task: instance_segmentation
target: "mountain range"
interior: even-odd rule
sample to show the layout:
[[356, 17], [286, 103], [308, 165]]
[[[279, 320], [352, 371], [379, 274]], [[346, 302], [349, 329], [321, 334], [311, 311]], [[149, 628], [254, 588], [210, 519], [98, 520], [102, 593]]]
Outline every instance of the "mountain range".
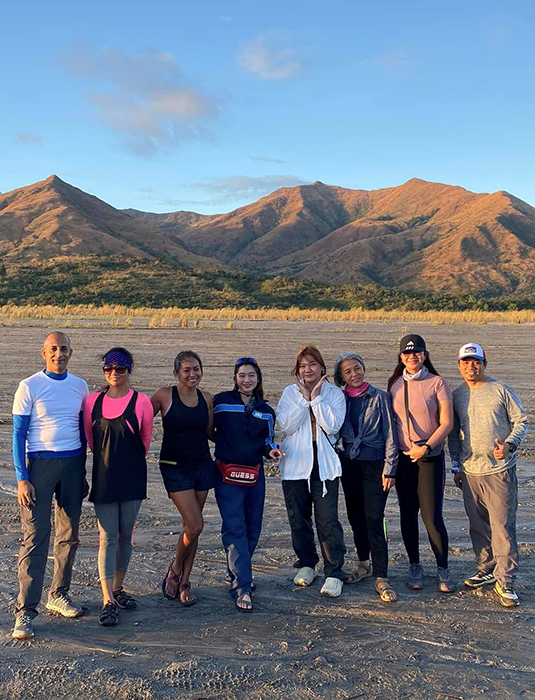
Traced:
[[447, 291], [508, 293], [533, 289], [535, 281], [535, 208], [503, 190], [491, 194], [474, 193], [460, 187], [412, 179], [400, 186], [375, 190], [354, 190], [317, 183], [280, 189], [251, 204], [222, 215], [204, 215], [183, 211], [159, 215], [131, 209], [119, 210], [52, 175], [46, 180], [0, 195], [0, 258], [6, 262], [25, 261], [92, 255], [115, 255], [148, 260], [164, 260], [179, 266], [200, 269], [232, 269], [271, 276], [286, 276], [330, 284], [373, 284], [416, 291]]

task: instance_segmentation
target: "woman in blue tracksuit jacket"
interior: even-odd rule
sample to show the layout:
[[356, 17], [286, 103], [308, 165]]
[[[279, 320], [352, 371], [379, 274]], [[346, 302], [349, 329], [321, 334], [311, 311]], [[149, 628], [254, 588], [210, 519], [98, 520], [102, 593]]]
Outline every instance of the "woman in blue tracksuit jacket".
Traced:
[[247, 612], [252, 611], [253, 606], [251, 594], [252, 570], [251, 560], [261, 532], [265, 493], [264, 457], [279, 458], [283, 455], [274, 441], [275, 412], [263, 398], [262, 375], [256, 360], [252, 358], [239, 358], [234, 367], [234, 390], [220, 393], [214, 396], [214, 434], [216, 459], [222, 463], [254, 467], [261, 464], [258, 480], [253, 486], [224, 483], [221, 473], [217, 470], [215, 493], [222, 520], [222, 540], [227, 556], [227, 564], [230, 582], [229, 592], [239, 610]]

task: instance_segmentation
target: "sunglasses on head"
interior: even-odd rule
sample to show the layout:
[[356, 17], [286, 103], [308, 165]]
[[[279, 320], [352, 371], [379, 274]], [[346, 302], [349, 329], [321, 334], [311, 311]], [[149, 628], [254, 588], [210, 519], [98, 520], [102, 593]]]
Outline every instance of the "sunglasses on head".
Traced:
[[254, 358], [250, 357], [242, 357], [236, 361], [235, 366], [239, 366], [245, 364], [247, 364], [258, 365], [257, 361]]
[[121, 375], [125, 374], [128, 370], [129, 369], [125, 366], [121, 365], [107, 365], [103, 367], [103, 372], [106, 374], [110, 374], [115, 370], [116, 374]]

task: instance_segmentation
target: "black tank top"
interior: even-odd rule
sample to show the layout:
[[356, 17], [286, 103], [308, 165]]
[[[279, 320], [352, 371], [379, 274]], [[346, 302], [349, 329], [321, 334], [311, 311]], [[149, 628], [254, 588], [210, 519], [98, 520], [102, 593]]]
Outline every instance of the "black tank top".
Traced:
[[89, 501], [97, 503], [111, 503], [132, 500], [141, 500], [146, 498], [147, 484], [147, 470], [145, 450], [141, 437], [135, 409], [138, 393], [134, 391], [132, 397], [123, 413], [118, 417], [111, 419], [103, 417], [102, 406], [105, 393], [100, 393], [92, 409], [93, 439], [93, 454], [92, 486]]
[[176, 385], [172, 389], [172, 401], [169, 409], [162, 419], [164, 433], [160, 457], [160, 463], [164, 465], [179, 466], [198, 466], [210, 459], [210, 454], [206, 432], [209, 421], [209, 413], [207, 404], [201, 391], [197, 389], [198, 405], [192, 408], [184, 404], [181, 400]]

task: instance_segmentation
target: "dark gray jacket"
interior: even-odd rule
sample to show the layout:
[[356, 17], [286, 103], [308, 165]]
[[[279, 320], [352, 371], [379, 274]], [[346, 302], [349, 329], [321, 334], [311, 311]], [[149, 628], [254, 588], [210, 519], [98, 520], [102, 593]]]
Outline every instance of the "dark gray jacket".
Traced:
[[358, 458], [361, 444], [379, 450], [384, 449], [385, 457], [383, 475], [391, 477], [396, 475], [399, 451], [392, 407], [391, 395], [370, 385], [364, 397], [359, 419], [358, 430], [356, 436], [349, 417], [349, 398], [346, 393], [346, 417], [340, 432], [346, 454], [352, 459]]

